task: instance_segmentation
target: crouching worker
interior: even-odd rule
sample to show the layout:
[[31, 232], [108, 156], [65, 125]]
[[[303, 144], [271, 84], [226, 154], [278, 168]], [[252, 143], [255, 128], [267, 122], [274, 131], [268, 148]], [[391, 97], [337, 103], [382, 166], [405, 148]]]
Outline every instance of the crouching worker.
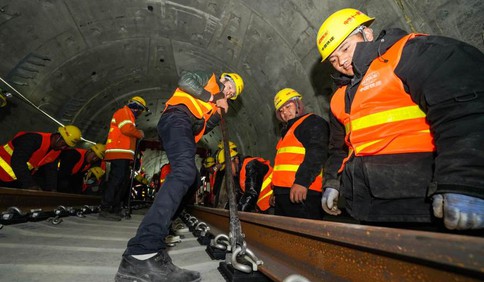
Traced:
[[[0, 148], [0, 186], [7, 187], [35, 190], [42, 190], [38, 183], [35, 182], [32, 176], [32, 172], [39, 168], [40, 166], [50, 164], [54, 166], [57, 164], [57, 160], [61, 152], [75, 146], [81, 139], [81, 131], [75, 125], [66, 125], [58, 128], [58, 132], [54, 133], [38, 132], [20, 132], [16, 134], [14, 138]], [[57, 172], [55, 166], [53, 169], [49, 169], [54, 175], [46, 175], [46, 185], [50, 188], [47, 190], [56, 190], [57, 184]]]
[[[272, 168], [269, 161], [259, 157], [242, 156], [234, 150], [230, 149], [231, 162], [232, 166], [232, 173], [234, 178], [234, 182], [238, 184], [238, 188], [241, 194], [239, 198], [237, 207], [239, 211], [266, 213], [272, 213], [273, 209], [270, 204], [269, 201], [273, 193], [271, 180], [272, 178]], [[225, 158], [224, 151], [220, 150], [217, 157], [219, 164], [225, 165]]]
[[91, 194], [95, 194], [99, 192], [99, 187], [101, 186], [103, 179], [104, 174], [105, 176], [105, 169], [102, 168], [98, 166], [94, 166], [96, 167], [92, 167], [84, 174], [81, 193]]

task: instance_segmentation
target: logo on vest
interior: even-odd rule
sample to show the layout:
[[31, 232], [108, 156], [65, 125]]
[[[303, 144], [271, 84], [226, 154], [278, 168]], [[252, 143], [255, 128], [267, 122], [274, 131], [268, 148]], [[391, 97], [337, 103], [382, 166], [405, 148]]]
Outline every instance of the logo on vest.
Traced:
[[374, 72], [367, 73], [363, 79], [362, 80], [360, 84], [359, 90], [360, 92], [368, 90], [382, 85], [382, 81], [380, 79], [380, 73], [377, 71], [372, 71]]

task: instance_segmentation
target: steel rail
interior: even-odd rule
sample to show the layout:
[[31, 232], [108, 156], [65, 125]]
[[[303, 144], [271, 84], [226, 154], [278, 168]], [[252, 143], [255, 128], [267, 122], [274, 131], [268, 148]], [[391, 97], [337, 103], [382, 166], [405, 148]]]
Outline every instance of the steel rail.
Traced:
[[[292, 274], [299, 274], [312, 281], [455, 281], [484, 281], [484, 238], [471, 236], [360, 225], [326, 221], [322, 221], [240, 212], [239, 215], [248, 246], [264, 263], [258, 270], [274, 281], [281, 281]], [[209, 225], [214, 235], [228, 232], [229, 220], [228, 211], [203, 207], [189, 207], [188, 212]]]
[[44, 191], [39, 191], [22, 189], [4, 188], [0, 188], [0, 212], [14, 206], [23, 211], [27, 211], [34, 209], [52, 210], [61, 205], [66, 207], [69, 206], [99, 205], [101, 201], [101, 198], [97, 196], [61, 193]]

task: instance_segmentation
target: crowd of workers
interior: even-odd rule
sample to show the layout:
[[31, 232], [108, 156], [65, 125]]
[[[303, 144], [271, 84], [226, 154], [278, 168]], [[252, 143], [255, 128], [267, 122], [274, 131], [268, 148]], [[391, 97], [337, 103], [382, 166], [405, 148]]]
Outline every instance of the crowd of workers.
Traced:
[[[484, 228], [484, 134], [484, 55], [477, 48], [450, 38], [405, 32], [399, 29], [387, 29], [376, 36], [370, 26], [375, 19], [355, 9], [348, 8], [335, 12], [324, 21], [317, 34], [316, 43], [323, 62], [328, 62], [337, 72], [331, 76], [337, 88], [330, 102], [329, 122], [314, 113], [306, 112], [302, 94], [291, 88], [284, 88], [274, 95], [275, 114], [282, 127], [273, 164], [260, 156], [242, 156], [234, 142], [229, 142], [230, 162], [225, 159], [222, 143], [216, 153], [205, 158], [199, 172], [195, 160], [197, 142], [219, 124], [223, 112], [227, 113], [230, 101], [237, 99], [244, 89], [244, 81], [238, 73], [217, 74], [200, 71], [186, 71], [182, 73], [176, 90], [167, 102], [157, 127], [160, 139], [169, 161], [170, 172], [163, 175], [163, 184], [134, 236], [129, 241], [116, 275], [116, 281], [147, 279], [159, 281], [200, 281], [199, 272], [180, 269], [172, 264], [163, 239], [169, 234], [171, 222], [187, 199], [198, 191], [200, 204], [223, 208], [226, 203], [220, 199], [224, 168], [230, 165], [236, 188], [238, 210], [321, 220], [327, 215], [338, 216], [344, 211], [361, 224], [437, 224], [440, 217], [445, 228], [463, 230]], [[72, 150], [82, 135], [74, 125], [59, 127], [58, 133], [20, 132], [0, 150], [1, 164], [0, 177], [2, 186], [40, 189], [31, 172], [47, 165], [56, 166], [59, 158], [62, 169], [45, 169], [45, 174], [57, 172], [59, 181], [45, 186], [60, 190], [65, 188], [65, 176], [85, 171], [97, 161], [104, 160], [110, 162], [110, 171], [101, 206], [100, 217], [118, 221], [124, 192], [122, 183], [129, 179], [130, 164], [137, 153], [137, 142], [145, 134], [135, 126], [135, 119], [147, 109], [145, 100], [138, 96], [132, 98], [125, 106], [114, 113], [104, 154], [104, 145], [96, 144], [88, 151]], [[161, 186], [161, 177], [155, 184]]]

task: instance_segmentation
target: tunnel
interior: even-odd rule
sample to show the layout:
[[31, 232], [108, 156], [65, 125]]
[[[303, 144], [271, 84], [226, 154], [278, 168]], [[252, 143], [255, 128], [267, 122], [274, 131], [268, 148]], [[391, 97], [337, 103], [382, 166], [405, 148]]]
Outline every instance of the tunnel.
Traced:
[[[274, 158], [279, 126], [274, 114], [273, 97], [281, 88], [292, 87], [302, 94], [307, 111], [317, 113], [327, 120], [328, 102], [334, 88], [329, 64], [322, 63], [316, 47], [316, 34], [324, 19], [336, 10], [347, 7], [360, 9], [376, 19], [372, 27], [376, 31], [390, 27], [398, 27], [407, 31], [449, 36], [465, 41], [483, 50], [483, 2], [478, 0], [454, 1], [414, 1], [410, 0], [388, 1], [237, 1], [201, 1], [89, 1], [49, 0], [41, 1], [13, 0], [0, 2], [0, 74], [2, 91], [9, 93], [6, 106], [0, 109], [1, 136], [0, 143], [6, 143], [17, 131], [55, 131], [60, 124], [74, 124], [80, 128], [85, 140], [93, 142], [105, 142], [111, 117], [115, 110], [123, 106], [130, 97], [137, 95], [145, 97], [152, 114], [137, 119], [137, 126], [146, 132], [145, 141], [158, 141], [156, 126], [165, 103], [176, 87], [180, 73], [185, 70], [203, 70], [217, 73], [237, 71], [244, 79], [246, 87], [242, 96], [231, 104], [227, 117], [230, 139], [237, 144], [241, 154]], [[221, 137], [220, 130], [215, 129], [201, 140], [198, 146], [214, 152]]]
[[[274, 96], [282, 88], [292, 88], [301, 93], [306, 111], [314, 113], [328, 120], [329, 104], [336, 87], [331, 77], [334, 70], [328, 62], [322, 62], [316, 44], [316, 36], [323, 21], [335, 11], [349, 7], [360, 10], [375, 19], [372, 27], [376, 34], [388, 28], [401, 28], [405, 31], [450, 37], [466, 42], [484, 52], [484, 0], [451, 1], [383, 0], [348, 1], [304, 0], [35, 0], [0, 0], [0, 144], [6, 144], [18, 131], [55, 132], [59, 126], [73, 124], [81, 129], [83, 140], [77, 147], [88, 148], [92, 143], [106, 143], [112, 114], [134, 96], [143, 96], [150, 111], [136, 119], [136, 126], [144, 131], [142, 168], [149, 180], [168, 161], [160, 146], [157, 125], [168, 99], [173, 95], [182, 72], [199, 70], [220, 74], [225, 72], [241, 74], [246, 87], [238, 99], [230, 102], [226, 118], [229, 140], [235, 143], [240, 154], [247, 156], [258, 156], [273, 162], [281, 126], [275, 115]], [[306, 263], [312, 261], [322, 270], [312, 276], [330, 281], [364, 280], [387, 281], [413, 281], [414, 277], [424, 281], [463, 277], [463, 281], [477, 281], [483, 277], [482, 254], [482, 232], [473, 237], [460, 236], [453, 234], [421, 233], [399, 229], [383, 230], [378, 227], [348, 226], [329, 221], [302, 223], [296, 220], [289, 224], [284, 220], [265, 221], [256, 214], [244, 213], [242, 219], [251, 231], [250, 239], [261, 239], [265, 233], [276, 242], [255, 242], [267, 251], [265, 273], [275, 274], [273, 281], [281, 281], [288, 266], [306, 270]], [[31, 280], [35, 272], [39, 281], [69, 281], [73, 277], [94, 281], [111, 281], [126, 242], [135, 231], [142, 218], [140, 214], [121, 231], [109, 225], [97, 230], [94, 206], [84, 206], [82, 210], [89, 217], [85, 220], [69, 215], [65, 220], [67, 228], [60, 232], [48, 223], [12, 224], [0, 232], [0, 238], [8, 238], [0, 246], [6, 254], [0, 265], [0, 280], [16, 277], [20, 280]], [[271, 268], [271, 258], [277, 263], [278, 244], [286, 244], [288, 239], [310, 253], [302, 261], [283, 263]], [[215, 128], [198, 142], [197, 166], [203, 158], [216, 152], [223, 135], [220, 128]], [[190, 257], [192, 249], [179, 251], [176, 261], [205, 272], [204, 281], [211, 281], [217, 265], [200, 263], [198, 257]], [[35, 190], [25, 194], [28, 203], [27, 208], [35, 208], [38, 202], [54, 203], [55, 198], [45, 191], [41, 202]], [[223, 230], [224, 211], [202, 211], [193, 211], [211, 218], [214, 230]], [[0, 203], [10, 207], [10, 191], [2, 187]], [[335, 261], [322, 259], [319, 267], [315, 258], [321, 258], [327, 250], [335, 255]], [[103, 232], [114, 236], [110, 242], [102, 238]], [[67, 252], [75, 253], [64, 262], [62, 257]], [[90, 204], [99, 203], [99, 197], [92, 197]], [[94, 253], [97, 257], [84, 259], [84, 255]], [[79, 242], [78, 234], [84, 235], [85, 242]], [[352, 264], [362, 266], [363, 273]], [[74, 203], [77, 195], [69, 195]], [[45, 257], [52, 261], [43, 264]]]

